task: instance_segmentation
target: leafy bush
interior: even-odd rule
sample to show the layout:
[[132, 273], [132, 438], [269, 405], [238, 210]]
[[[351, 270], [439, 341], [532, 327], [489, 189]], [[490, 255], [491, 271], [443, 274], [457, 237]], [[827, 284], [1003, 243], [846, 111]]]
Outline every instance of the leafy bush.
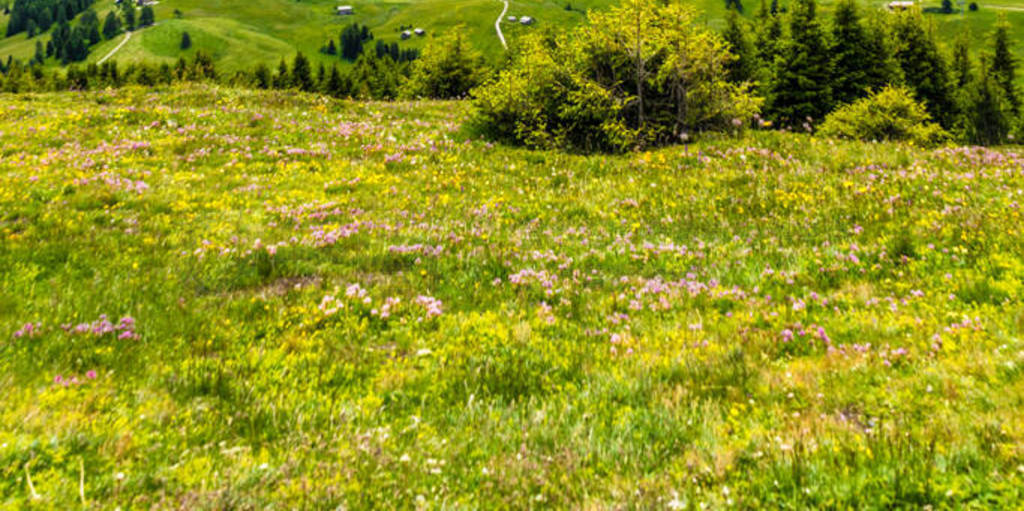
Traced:
[[918, 145], [929, 146], [942, 144], [949, 139], [949, 134], [938, 125], [934, 123], [923, 105], [916, 100], [908, 89], [901, 87], [886, 87], [875, 94], [839, 108], [828, 115], [819, 132], [823, 136], [870, 141], [908, 141]]
[[411, 76], [405, 87], [404, 94], [409, 97], [425, 97], [441, 99], [452, 99], [466, 96], [472, 88], [478, 86], [486, 75], [486, 65], [481, 54], [473, 49], [462, 33], [461, 28], [456, 28], [442, 37], [431, 40], [427, 45], [421, 57], [413, 64]]
[[676, 142], [694, 132], [742, 127], [758, 111], [762, 100], [750, 96], [747, 85], [727, 83], [726, 65], [733, 59], [721, 37], [696, 23], [695, 10], [679, 4], [659, 5], [650, 0], [633, 0], [607, 12], [589, 14], [587, 22], [570, 33], [554, 37], [536, 36], [527, 38], [506, 70], [475, 92], [475, 112], [471, 124], [488, 136], [533, 147], [556, 147], [586, 151], [614, 151]]

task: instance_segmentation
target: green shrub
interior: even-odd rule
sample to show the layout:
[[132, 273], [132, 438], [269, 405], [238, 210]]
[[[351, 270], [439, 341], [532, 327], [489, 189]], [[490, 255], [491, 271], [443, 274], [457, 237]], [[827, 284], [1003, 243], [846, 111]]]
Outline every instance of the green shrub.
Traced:
[[424, 49], [422, 56], [413, 63], [411, 76], [403, 89], [403, 95], [414, 98], [421, 97], [441, 99], [452, 99], [466, 96], [471, 89], [479, 85], [487, 75], [487, 66], [481, 54], [472, 48], [462, 32], [462, 27], [457, 27], [441, 37], [431, 40]]
[[761, 100], [750, 96], [747, 86], [727, 83], [726, 65], [733, 59], [721, 37], [697, 24], [694, 10], [680, 4], [658, 5], [650, 0], [635, 0], [604, 13], [589, 13], [587, 23], [570, 33], [554, 37], [534, 36], [526, 39], [507, 69], [475, 92], [475, 112], [471, 124], [492, 138], [534, 147], [556, 147], [582, 151], [613, 151], [673, 143], [700, 131], [733, 129], [743, 126], [759, 111]]
[[902, 87], [887, 87], [873, 95], [841, 107], [828, 115], [819, 132], [822, 136], [869, 141], [905, 141], [924, 146], [940, 145], [949, 139], [949, 134], [938, 125], [934, 123], [923, 105], [915, 100], [910, 90]]

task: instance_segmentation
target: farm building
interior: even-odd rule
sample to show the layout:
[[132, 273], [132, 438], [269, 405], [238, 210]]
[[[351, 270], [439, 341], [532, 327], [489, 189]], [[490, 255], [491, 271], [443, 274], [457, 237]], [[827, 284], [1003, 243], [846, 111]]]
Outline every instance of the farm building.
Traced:
[[425, 36], [426, 33], [424, 29], [420, 28], [415, 28], [414, 31], [415, 35], [420, 36]]
[[515, 16], [508, 16], [507, 19], [507, 21], [512, 22], [514, 22], [513, 23], [518, 21], [518, 18]]
[[914, 6], [917, 3], [913, 1], [901, 0], [888, 2], [887, 6], [889, 10], [895, 11], [900, 10], [898, 11], [906, 10]]
[[528, 16], [524, 16], [519, 19], [519, 22], [523, 25], [531, 25], [534, 23], [534, 19]]
[[354, 14], [354, 10], [352, 6], [348, 5], [344, 5], [342, 6], [337, 6], [336, 11], [337, 15], [350, 15]]
[[402, 40], [406, 40], [410, 38], [412, 36], [412, 32], [408, 31], [410, 30], [406, 30], [401, 32], [401, 38]]

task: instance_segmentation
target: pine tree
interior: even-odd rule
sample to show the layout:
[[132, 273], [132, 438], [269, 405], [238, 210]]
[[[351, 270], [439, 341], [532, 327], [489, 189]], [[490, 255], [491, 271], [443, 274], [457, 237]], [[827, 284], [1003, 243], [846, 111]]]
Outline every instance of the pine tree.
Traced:
[[906, 83], [915, 90], [917, 98], [923, 102], [932, 116], [945, 128], [950, 128], [956, 116], [955, 105], [953, 98], [947, 63], [940, 52], [931, 27], [926, 27], [925, 22], [919, 10], [911, 10], [897, 15], [892, 35], [896, 45], [895, 56], [902, 70]]
[[962, 30], [954, 41], [952, 67], [952, 76], [954, 83], [958, 89], [962, 89], [968, 85], [973, 79], [972, 65], [969, 52], [970, 36], [968, 30]]
[[276, 89], [285, 89], [291, 86], [290, 81], [290, 73], [286, 61], [282, 58], [279, 64], [277, 73], [274, 75], [273, 82], [273, 87]]
[[111, 39], [120, 33], [121, 29], [121, 24], [120, 20], [115, 13], [111, 11], [107, 15], [105, 19], [102, 31], [103, 37], [106, 39]]
[[141, 11], [139, 22], [139, 27], [145, 27], [152, 26], [155, 22], [155, 14], [153, 9], [150, 5], [145, 5]]
[[53, 18], [49, 9], [43, 9], [40, 13], [37, 19], [37, 23], [40, 31], [45, 32], [51, 28], [53, 24]]
[[122, 6], [123, 27], [128, 31], [133, 31], [135, 28], [135, 8], [133, 3], [129, 0], [125, 0]]
[[824, 31], [817, 20], [815, 0], [797, 0], [790, 15], [790, 36], [784, 43], [782, 58], [777, 60], [777, 71], [771, 90], [770, 105], [768, 111], [769, 117], [787, 127], [810, 129], [811, 125], [823, 119], [832, 109], [832, 94], [830, 86], [831, 73], [831, 60]]
[[1009, 32], [1010, 26], [1004, 13], [1000, 13], [993, 36], [993, 52], [991, 62], [991, 71], [992, 79], [1002, 87], [1007, 99], [1013, 107], [1014, 112], [1019, 111], [1020, 99], [1015, 83], [1016, 77], [1016, 61], [1011, 50]]
[[325, 92], [330, 95], [336, 97], [343, 97], [347, 92], [346, 88], [345, 88], [339, 71], [336, 65], [333, 65], [329, 77], [325, 86]]
[[38, 40], [37, 39], [35, 47], [35, 52], [34, 61], [39, 64], [43, 64], [45, 60], [45, 55], [43, 46], [42, 41]]
[[184, 50], [188, 50], [192, 47], [192, 43], [190, 35], [186, 30], [182, 34], [180, 45], [180, 49]]
[[867, 95], [867, 91], [876, 85], [885, 85], [870, 83], [866, 68], [871, 65], [867, 37], [854, 0], [843, 0], [836, 6], [832, 31], [832, 63], [833, 67], [832, 88], [833, 100], [840, 104], [850, 103]]
[[966, 115], [967, 121], [967, 138], [973, 143], [985, 145], [990, 145], [1004, 143], [1010, 131], [1013, 117], [1013, 107], [1008, 100], [998, 78], [990, 72], [991, 62], [987, 65], [982, 65], [979, 78], [975, 80], [970, 92], [968, 108]]
[[755, 82], [754, 69], [756, 65], [754, 61], [754, 51], [752, 45], [747, 36], [747, 30], [738, 14], [734, 11], [728, 11], [726, 18], [726, 28], [722, 36], [729, 45], [729, 50], [735, 58], [727, 66], [729, 81], [734, 83]]
[[87, 36], [90, 45], [94, 45], [101, 41], [101, 38], [98, 15], [94, 10], [88, 9], [83, 14], [79, 22], [79, 26], [83, 27]]
[[29, 19], [26, 26], [27, 37], [30, 39], [35, 37], [38, 29], [36, 21], [33, 19]]
[[866, 60], [864, 64], [864, 75], [867, 86], [874, 91], [880, 90], [886, 86], [899, 84], [903, 83], [903, 74], [895, 55], [895, 48], [891, 41], [887, 20], [883, 18], [889, 14], [876, 11], [868, 14], [874, 18], [867, 21], [862, 21], [865, 37], [864, 43]]
[[323, 63], [320, 63], [318, 67], [315, 83], [315, 88], [321, 91], [325, 88], [327, 78], [326, 73], [326, 69]]
[[254, 73], [254, 79], [256, 87], [260, 89], [269, 89], [273, 83], [270, 71], [265, 64], [261, 63], [256, 66]]
[[314, 91], [314, 83], [312, 77], [310, 64], [307, 58], [300, 52], [294, 58], [291, 75], [291, 85], [298, 88], [303, 91]]

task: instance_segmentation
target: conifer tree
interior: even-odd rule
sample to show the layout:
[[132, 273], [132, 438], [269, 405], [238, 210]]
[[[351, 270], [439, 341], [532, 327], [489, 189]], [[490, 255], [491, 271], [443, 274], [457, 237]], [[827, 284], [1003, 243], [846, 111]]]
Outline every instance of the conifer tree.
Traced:
[[776, 74], [772, 87], [768, 113], [771, 118], [786, 127], [808, 129], [816, 122], [820, 122], [833, 106], [830, 82], [832, 75], [830, 57], [825, 33], [817, 19], [815, 0], [797, 0], [792, 8], [789, 19], [790, 35], [784, 42], [781, 59], [777, 59]]
[[329, 77], [325, 86], [325, 93], [335, 97], [342, 97], [347, 94], [347, 91], [339, 71], [336, 65], [332, 65], [332, 68]]
[[835, 8], [832, 35], [833, 46], [831, 50], [833, 70], [832, 87], [833, 98], [836, 103], [845, 104], [866, 96], [868, 90], [877, 85], [885, 85], [872, 83], [867, 73], [871, 58], [866, 33], [863, 26], [854, 0], [842, 0]]
[[142, 8], [139, 20], [139, 27], [145, 27], [152, 26], [155, 22], [155, 14], [153, 9], [150, 5], [146, 5]]
[[911, 10], [897, 15], [892, 34], [896, 45], [895, 56], [902, 70], [907, 85], [913, 88], [918, 99], [923, 102], [931, 115], [945, 128], [950, 128], [956, 115], [947, 63], [939, 50], [934, 34], [933, 27], [927, 25], [919, 10]]
[[958, 35], [954, 42], [952, 53], [952, 76], [954, 84], [958, 89], [962, 89], [968, 85], [973, 80], [972, 69], [972, 64], [970, 58], [969, 47], [970, 36], [968, 30], [963, 30]]
[[192, 43], [190, 35], [186, 30], [182, 34], [180, 45], [180, 49], [184, 50], [188, 50], [192, 47]]
[[895, 46], [891, 41], [887, 19], [882, 18], [887, 13], [875, 12], [867, 14], [874, 19], [862, 21], [865, 37], [864, 43], [866, 60], [864, 66], [865, 83], [874, 91], [880, 90], [886, 86], [903, 84], [903, 74], [895, 55]]
[[272, 84], [272, 79], [270, 71], [264, 63], [259, 63], [256, 67], [254, 73], [255, 86], [260, 89], [269, 89]]
[[117, 15], [112, 11], [107, 13], [102, 30], [103, 37], [106, 39], [111, 39], [120, 33], [121, 29], [121, 22]]
[[1013, 117], [1013, 107], [1006, 97], [998, 76], [994, 76], [991, 71], [991, 62], [986, 65], [982, 65], [980, 75], [970, 88], [968, 108], [965, 116], [967, 128], [966, 137], [969, 141], [977, 144], [988, 145], [1004, 143], [1010, 131]]
[[128, 31], [133, 31], [135, 28], [135, 8], [133, 2], [126, 0], [122, 4], [122, 15], [124, 28]]
[[735, 83], [752, 82], [756, 81], [754, 75], [756, 65], [754, 61], [755, 57], [753, 47], [747, 36], [747, 28], [738, 14], [734, 11], [729, 11], [726, 16], [726, 28], [722, 36], [729, 45], [729, 50], [735, 58], [727, 64], [728, 80]]
[[303, 91], [309, 92], [315, 89], [311, 71], [310, 63], [303, 53], [299, 52], [295, 57], [293, 61], [291, 76], [291, 85]]
[[276, 89], [285, 89], [290, 87], [290, 73], [286, 62], [283, 57], [279, 63], [277, 72], [274, 76], [273, 81], [273, 87]]
[[1001, 86], [1014, 111], [1019, 111], [1020, 101], [1015, 82], [1016, 78], [1016, 60], [1012, 53], [1009, 32], [1010, 26], [1005, 15], [1001, 13], [993, 34], [993, 52], [991, 62], [991, 78]]

